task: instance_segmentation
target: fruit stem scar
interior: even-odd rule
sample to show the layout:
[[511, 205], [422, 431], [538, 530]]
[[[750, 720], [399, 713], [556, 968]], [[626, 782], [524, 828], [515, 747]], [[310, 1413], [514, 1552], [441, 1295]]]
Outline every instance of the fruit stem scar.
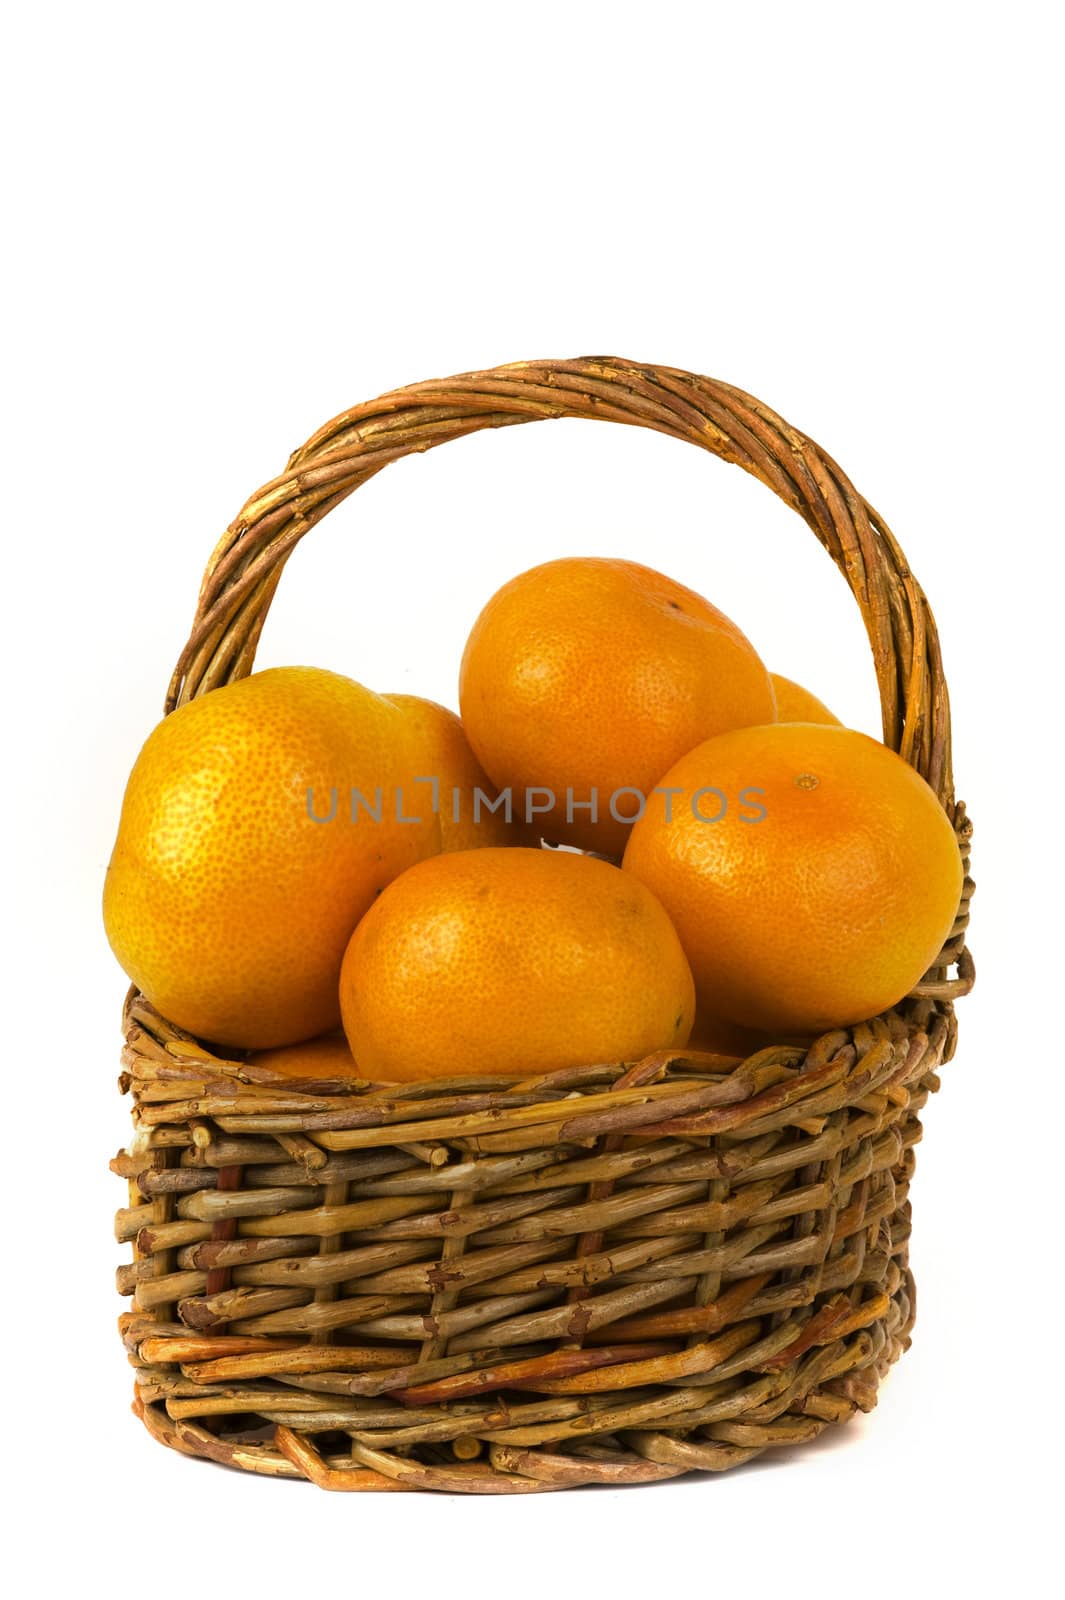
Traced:
[[795, 786], [803, 790], [812, 790], [818, 787], [820, 779], [815, 775], [810, 773], [801, 773], [795, 777], [794, 782]]

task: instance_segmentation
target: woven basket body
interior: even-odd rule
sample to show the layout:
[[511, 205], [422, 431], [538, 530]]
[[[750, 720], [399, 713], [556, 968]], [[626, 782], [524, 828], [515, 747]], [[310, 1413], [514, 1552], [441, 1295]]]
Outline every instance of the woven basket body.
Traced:
[[[135, 1137], [113, 1164], [131, 1190], [116, 1231], [134, 1250], [118, 1281], [133, 1306], [119, 1321], [136, 1375], [135, 1410], [158, 1440], [195, 1456], [338, 1489], [430, 1488], [489, 1493], [639, 1482], [734, 1466], [776, 1446], [794, 1444], [875, 1405], [879, 1380], [908, 1343], [915, 1297], [907, 1262], [908, 1194], [921, 1108], [956, 1040], [952, 1001], [973, 982], [964, 936], [971, 883], [967, 874], [956, 926], [936, 965], [899, 1007], [872, 1021], [826, 1034], [808, 1049], [779, 1045], [742, 1060], [684, 1052], [518, 1080], [483, 1078], [382, 1086], [348, 1080], [292, 1083], [204, 1048], [132, 994], [127, 1005], [123, 1087], [133, 1090]], [[285, 473], [253, 496], [216, 549], [204, 579], [194, 629], [172, 680], [167, 709], [250, 671], [261, 626], [288, 554], [313, 524], [388, 462], [483, 428], [568, 415], [650, 427], [698, 445], [756, 475], [802, 516], [845, 575], [865, 618], [879, 681], [885, 741], [925, 775], [952, 819], [967, 868], [969, 823], [953, 796], [948, 705], [933, 616], [889, 529], [818, 447], [744, 392], [688, 373], [598, 358], [523, 364], [405, 388], [335, 419], [293, 456]]]

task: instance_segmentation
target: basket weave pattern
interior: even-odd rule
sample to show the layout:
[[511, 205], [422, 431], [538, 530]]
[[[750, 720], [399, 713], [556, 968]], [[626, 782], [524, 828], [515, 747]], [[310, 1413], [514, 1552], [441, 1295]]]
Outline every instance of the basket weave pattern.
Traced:
[[192, 632], [172, 679], [166, 709], [250, 672], [261, 627], [288, 554], [316, 521], [389, 462], [480, 429], [568, 415], [655, 428], [747, 469], [801, 514], [844, 574], [865, 619], [880, 686], [884, 740], [928, 779], [953, 821], [967, 871], [957, 922], [936, 965], [901, 1005], [875, 1020], [825, 1034], [807, 1049], [778, 1045], [743, 1060], [687, 1051], [521, 1079], [473, 1078], [383, 1086], [349, 1080], [290, 1081], [205, 1048], [130, 994], [121, 1086], [134, 1092], [134, 1139], [112, 1164], [131, 1191], [116, 1231], [134, 1250], [117, 1283], [133, 1306], [119, 1321], [136, 1373], [135, 1410], [158, 1440], [192, 1455], [338, 1490], [437, 1488], [494, 1494], [645, 1481], [734, 1466], [776, 1446], [795, 1444], [874, 1405], [880, 1378], [908, 1344], [915, 1299], [907, 1258], [910, 1183], [921, 1109], [956, 1041], [952, 1001], [973, 983], [967, 948], [969, 819], [953, 798], [948, 701], [933, 616], [890, 531], [826, 454], [749, 394], [679, 370], [591, 358], [510, 366], [404, 388], [334, 419], [293, 456], [285, 473], [254, 495], [213, 552]]

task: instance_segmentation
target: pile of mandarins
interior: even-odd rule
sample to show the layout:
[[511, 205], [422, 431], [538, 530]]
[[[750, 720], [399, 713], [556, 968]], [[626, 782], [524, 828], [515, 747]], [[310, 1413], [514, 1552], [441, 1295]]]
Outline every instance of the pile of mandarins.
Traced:
[[906, 995], [934, 962], [953, 926], [962, 886], [961, 858], [949, 819], [923, 778], [880, 742], [844, 727], [811, 693], [768, 672], [745, 635], [706, 599], [657, 572], [627, 561], [579, 558], [547, 562], [511, 580], [490, 599], [474, 625], [461, 664], [458, 716], [416, 696], [382, 696], [330, 671], [300, 667], [266, 670], [182, 705], [150, 734], [130, 778], [103, 898], [107, 935], [126, 973], [168, 1021], [216, 1047], [265, 1052], [257, 1059], [291, 1076], [357, 1075], [373, 1081], [536, 1073], [695, 1045], [741, 1055], [772, 1036], [802, 1038], [879, 1014]]

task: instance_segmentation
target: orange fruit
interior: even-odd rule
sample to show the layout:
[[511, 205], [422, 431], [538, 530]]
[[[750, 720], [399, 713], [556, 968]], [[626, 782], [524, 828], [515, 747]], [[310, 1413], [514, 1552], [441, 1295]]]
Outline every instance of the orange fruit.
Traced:
[[782, 723], [735, 731], [706, 742], [682, 758], [660, 782], [675, 793], [661, 796], [633, 828], [623, 865], [657, 894], [677, 928], [695, 977], [700, 1013], [759, 1030], [804, 1033], [865, 1020], [900, 1001], [932, 965], [953, 925], [962, 886], [961, 860], [952, 826], [930, 787], [900, 756], [863, 734], [840, 727]]
[[778, 722], [806, 722], [842, 726], [840, 721], [819, 698], [799, 684], [779, 674], [770, 674], [775, 696]]
[[511, 821], [507, 822], [505, 809], [491, 810], [488, 804], [496, 802], [499, 793], [470, 748], [460, 717], [445, 707], [419, 696], [396, 694], [385, 697], [403, 711], [411, 727], [420, 764], [417, 776], [436, 781], [418, 786], [418, 793], [437, 802], [443, 851], [451, 851], [483, 847], [538, 843], [538, 837], [511, 811]]
[[744, 635], [723, 613], [693, 591], [642, 565], [622, 560], [573, 557], [537, 566], [507, 583], [488, 601], [469, 635], [460, 672], [460, 703], [467, 736], [482, 765], [500, 788], [510, 787], [525, 816], [531, 803], [544, 837], [619, 857], [640, 804], [674, 760], [708, 737], [737, 726], [776, 720], [769, 674]]
[[[401, 790], [402, 816], [415, 815], [417, 758], [406, 717], [391, 703], [347, 678], [309, 667], [267, 670], [185, 704], [165, 719], [149, 736], [131, 773], [103, 894], [108, 940], [125, 971], [163, 1015], [200, 1038], [231, 1046], [258, 1048], [298, 1042], [339, 1024], [338, 980], [343, 953], [355, 924], [379, 891], [406, 868], [439, 847], [439, 823], [428, 808], [416, 823], [397, 820], [396, 792]], [[378, 822], [356, 798], [354, 822], [350, 819], [353, 789], [381, 816]]]
[[278, 1077], [308, 1080], [318, 1080], [359, 1077], [360, 1073], [343, 1033], [338, 1030], [308, 1040], [299, 1044], [252, 1052], [247, 1059], [247, 1064]]
[[340, 984], [343, 1021], [350, 1047], [364, 1075], [380, 1081], [492, 1074], [537, 1074], [584, 1064], [636, 1060], [655, 1050], [687, 1042], [695, 1001], [690, 971], [674, 929], [654, 895], [615, 866], [586, 856], [523, 848], [488, 849], [439, 855], [411, 869], [389, 886], [358, 924], [344, 959]]
[[696, 1020], [687, 1046], [694, 1051], [703, 1051], [737, 1057], [746, 1057], [774, 1042], [766, 1034], [705, 1014], [701, 1009], [697, 1009]]

